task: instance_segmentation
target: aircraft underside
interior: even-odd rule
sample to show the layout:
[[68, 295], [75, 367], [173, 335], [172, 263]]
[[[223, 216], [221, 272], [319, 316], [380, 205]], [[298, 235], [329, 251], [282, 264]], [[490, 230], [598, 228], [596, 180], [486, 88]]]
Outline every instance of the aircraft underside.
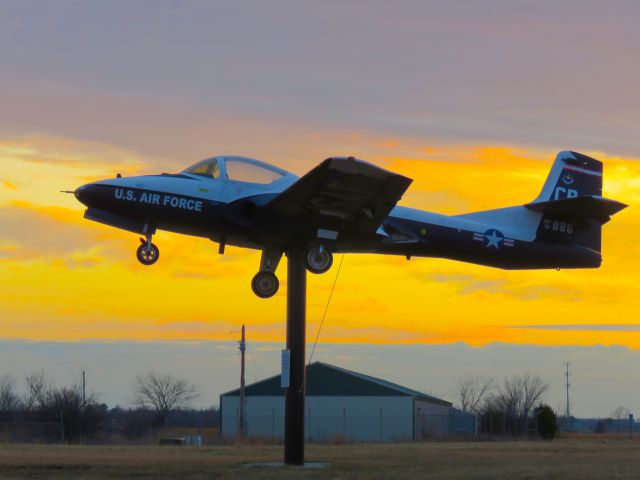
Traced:
[[[224, 253], [226, 245], [262, 250], [259, 268], [251, 283], [255, 294], [264, 298], [273, 297], [280, 285], [275, 273], [283, 254], [294, 250], [303, 252], [307, 270], [318, 275], [330, 270], [334, 253], [362, 253], [442, 258], [505, 269], [596, 268], [601, 265], [601, 226], [626, 205], [602, 197], [602, 163], [575, 152], [560, 152], [539, 197], [529, 204], [454, 216], [448, 216], [397, 206], [397, 202], [411, 183], [410, 179], [353, 158], [334, 157], [326, 160], [301, 178], [262, 162], [241, 157], [213, 157], [198, 163], [181, 173], [112, 179], [83, 186], [75, 191], [76, 197], [87, 206], [85, 218], [142, 235], [136, 258], [145, 266], [158, 262], [160, 250], [152, 241], [157, 229], [206, 238], [219, 243], [219, 253]], [[246, 174], [247, 168], [258, 176], [246, 181], [234, 179], [235, 174]]]
[[[306, 250], [307, 268], [311, 273], [323, 273], [331, 267], [334, 253], [352, 253], [396, 255], [407, 257], [421, 257], [442, 258], [506, 269], [595, 268], [602, 262], [600, 253], [578, 245], [515, 240], [504, 236], [500, 231], [488, 225], [484, 226], [484, 233], [391, 217], [383, 222], [383, 232], [364, 236], [345, 232], [339, 239], [331, 240], [315, 238], [300, 245], [300, 233], [293, 225], [261, 230], [230, 222], [219, 211], [224, 211], [224, 205], [213, 205], [208, 207], [212, 213], [205, 222], [201, 217], [183, 212], [176, 216], [174, 211], [158, 210], [153, 218], [134, 215], [135, 210], [125, 209], [115, 213], [109, 213], [90, 208], [86, 217], [145, 235], [137, 252], [138, 260], [145, 265], [151, 265], [159, 259], [159, 249], [151, 241], [157, 229], [182, 234], [203, 237], [219, 243], [219, 250], [222, 254], [226, 245], [263, 251], [259, 272], [254, 280], [254, 289], [259, 296], [267, 296], [278, 285], [273, 276], [283, 253], [294, 247]], [[385, 224], [394, 226], [384, 231]]]

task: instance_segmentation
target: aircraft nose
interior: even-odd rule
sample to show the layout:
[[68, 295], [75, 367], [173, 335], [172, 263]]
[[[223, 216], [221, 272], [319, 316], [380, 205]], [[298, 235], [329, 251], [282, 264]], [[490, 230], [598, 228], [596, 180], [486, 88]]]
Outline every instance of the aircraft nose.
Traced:
[[92, 184], [87, 184], [79, 187], [73, 192], [77, 200], [86, 206], [90, 208], [91, 203], [95, 203], [94, 201], [96, 196], [97, 190], [96, 186]]
[[87, 185], [85, 185], [78, 187], [74, 192], [74, 194], [77, 200], [86, 205], [86, 193]]

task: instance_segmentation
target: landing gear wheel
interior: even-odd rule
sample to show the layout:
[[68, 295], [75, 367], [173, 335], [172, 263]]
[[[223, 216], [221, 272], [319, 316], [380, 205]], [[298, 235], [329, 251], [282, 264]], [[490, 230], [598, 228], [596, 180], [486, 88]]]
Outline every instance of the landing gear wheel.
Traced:
[[274, 273], [267, 271], [260, 271], [252, 278], [251, 286], [254, 294], [261, 298], [270, 298], [279, 290], [279, 283], [278, 279]]
[[323, 274], [331, 268], [333, 261], [333, 256], [331, 252], [324, 248], [320, 247], [313, 247], [308, 250], [305, 256], [305, 265], [308, 271], [315, 274]]
[[146, 241], [138, 247], [136, 254], [138, 261], [144, 265], [148, 266], [152, 265], [158, 261], [159, 255], [159, 251], [158, 247], [154, 244], [147, 245]]

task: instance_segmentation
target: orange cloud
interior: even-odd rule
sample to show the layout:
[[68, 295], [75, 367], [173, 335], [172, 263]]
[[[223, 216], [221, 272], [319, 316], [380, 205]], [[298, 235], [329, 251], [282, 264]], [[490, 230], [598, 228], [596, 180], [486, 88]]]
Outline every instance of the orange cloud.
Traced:
[[[143, 158], [135, 152], [104, 144], [56, 137], [40, 136], [27, 136], [15, 139], [0, 139], [0, 163], [3, 168], [2, 174], [7, 177], [3, 184], [6, 188], [0, 190], [0, 205], [5, 205], [16, 201], [20, 201], [43, 206], [57, 205], [77, 210], [82, 209], [73, 196], [60, 193], [61, 190], [73, 190], [78, 186], [102, 178], [114, 177], [117, 172], [132, 174], [139, 173], [151, 160]], [[11, 185], [21, 187], [11, 189]]]
[[12, 190], [17, 190], [18, 188], [15, 184], [7, 180], [2, 180], [2, 183], [5, 188]]
[[[22, 188], [0, 190], [0, 281], [4, 287], [0, 291], [1, 326], [4, 337], [45, 340], [118, 339], [228, 339], [228, 332], [243, 323], [249, 324], [255, 340], [281, 341], [284, 337], [286, 259], [279, 269], [283, 292], [267, 302], [253, 296], [248, 283], [258, 267], [260, 252], [231, 248], [220, 257], [213, 242], [161, 232], [154, 239], [163, 251], [159, 263], [150, 268], [139, 265], [133, 256], [138, 243], [137, 236], [83, 220], [81, 207], [71, 195], [58, 194], [63, 177], [74, 187], [81, 176], [107, 176], [116, 169], [101, 160], [105, 152], [98, 146], [94, 165], [91, 144], [81, 147], [73, 142], [52, 143], [52, 149], [81, 148], [84, 169], [63, 162], [54, 166], [23, 159], [47, 148], [46, 138], [32, 144], [23, 140], [17, 152], [3, 153], [3, 165], [10, 169]], [[636, 240], [640, 214], [632, 207], [617, 215], [604, 231], [604, 264], [599, 270], [510, 272], [443, 260], [347, 254], [320, 339], [325, 342], [403, 343], [445, 343], [463, 341], [473, 345], [503, 342], [560, 345], [620, 344], [640, 349], [640, 333], [632, 331], [598, 331], [525, 328], [532, 325], [599, 324], [610, 320], [616, 324], [633, 323], [640, 305], [640, 246]], [[538, 194], [555, 153], [495, 146], [453, 148], [444, 144], [426, 148], [418, 142], [407, 145], [400, 140], [392, 156], [373, 161], [416, 180], [401, 204], [451, 214], [528, 202]], [[639, 198], [640, 161], [597, 154], [605, 163], [604, 194], [633, 205]], [[334, 279], [335, 268], [325, 275], [309, 275], [308, 338], [314, 339]], [[53, 167], [51, 179], [35, 175], [40, 169]], [[139, 169], [148, 161], [139, 157]]]

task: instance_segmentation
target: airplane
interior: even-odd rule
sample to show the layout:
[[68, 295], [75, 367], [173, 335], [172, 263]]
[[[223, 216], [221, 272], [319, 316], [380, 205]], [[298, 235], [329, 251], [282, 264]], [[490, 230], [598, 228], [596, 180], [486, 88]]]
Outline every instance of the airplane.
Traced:
[[76, 198], [87, 207], [84, 218], [141, 235], [136, 258], [144, 265], [152, 265], [159, 260], [159, 248], [151, 241], [157, 229], [207, 238], [219, 244], [219, 253], [223, 255], [226, 245], [262, 250], [260, 266], [250, 285], [257, 297], [268, 298], [276, 294], [280, 285], [275, 271], [283, 254], [294, 248], [303, 250], [306, 270], [318, 275], [329, 270], [335, 253], [368, 253], [423, 257], [438, 257], [505, 269], [598, 268], [601, 264], [601, 226], [628, 205], [602, 197], [603, 163], [573, 150], [558, 153], [540, 194], [532, 202], [522, 205], [450, 216], [396, 205], [412, 182], [409, 178], [353, 157], [330, 157], [300, 178], [280, 168], [251, 158], [223, 155], [202, 160], [179, 173], [112, 178], [83, 185], [74, 191]]

